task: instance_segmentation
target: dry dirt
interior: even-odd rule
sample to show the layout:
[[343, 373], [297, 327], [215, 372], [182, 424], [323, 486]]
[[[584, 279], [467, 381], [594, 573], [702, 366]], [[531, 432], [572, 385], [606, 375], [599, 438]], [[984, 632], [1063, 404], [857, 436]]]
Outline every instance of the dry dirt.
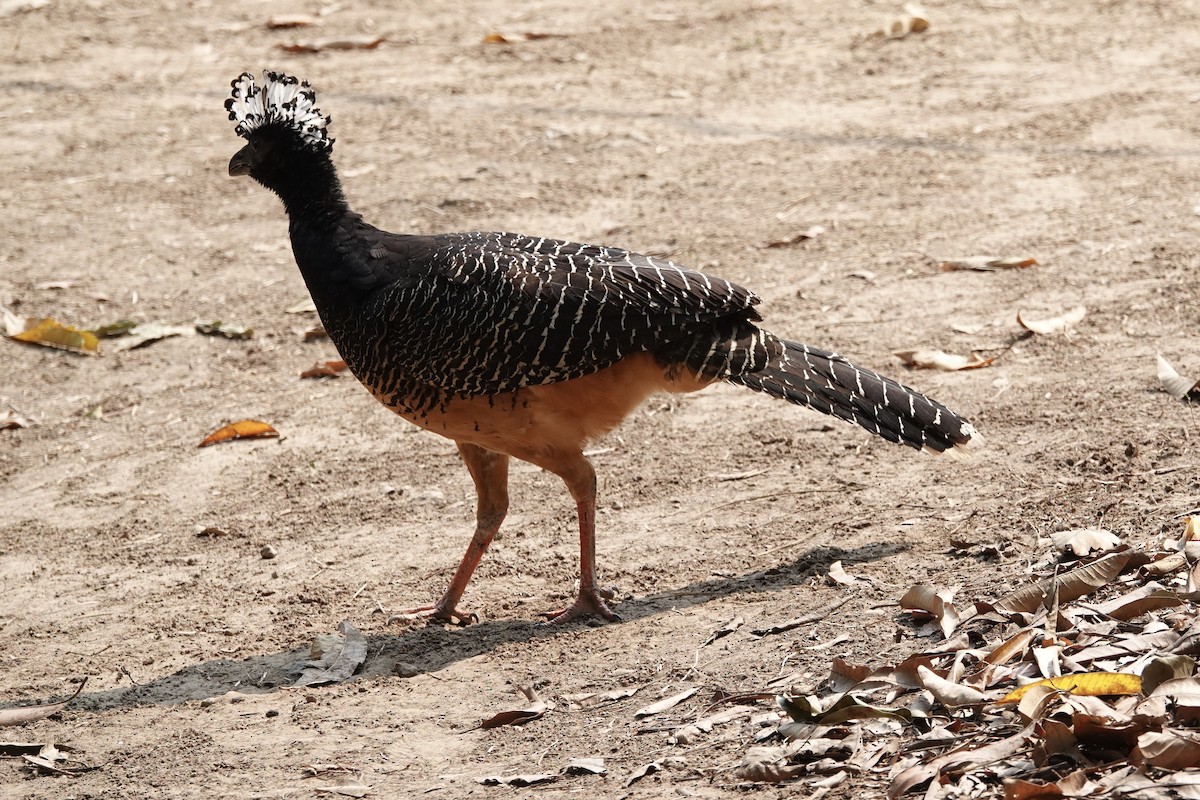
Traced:
[[[699, 715], [717, 692], [757, 691], [782, 674], [801, 685], [821, 681], [834, 655], [878, 665], [923, 647], [895, 602], [913, 582], [962, 587], [960, 598], [991, 598], [1019, 584], [1052, 530], [1103, 525], [1135, 543], [1173, 532], [1198, 501], [1195, 413], [1160, 392], [1154, 353], [1198, 373], [1197, 3], [929, 2], [930, 31], [899, 41], [860, 41], [900, 9], [884, 2], [586, 2], [336, 3], [314, 29], [267, 31], [269, 16], [322, 9], [277, 2], [52, 3], [1, 20], [0, 305], [86, 327], [127, 319], [181, 323], [217, 319], [254, 326], [250, 342], [187, 336], [92, 358], [0, 341], [0, 396], [37, 425], [0, 433], [0, 708], [64, 696], [86, 675], [86, 691], [58, 717], [4, 732], [4, 739], [68, 743], [93, 770], [75, 777], [36, 776], [16, 758], [0, 758], [0, 798], [314, 797], [347, 774], [305, 777], [306, 764], [344, 765], [379, 797], [806, 797], [797, 787], [739, 788], [733, 769], [752, 739], [745, 722], [718, 728], [693, 744], [669, 745], [661, 728]], [[239, 142], [221, 108], [231, 77], [269, 66], [307, 77], [334, 118], [335, 156], [354, 207], [379, 226], [406, 231], [505, 229], [651, 250], [756, 288], [771, 329], [897, 375], [972, 418], [989, 443], [971, 462], [924, 456], [809, 412], [729, 387], [647, 404], [594, 450], [602, 491], [599, 550], [602, 581], [618, 585], [622, 623], [541, 627], [537, 614], [567, 600], [578, 567], [572, 505], [557, 479], [528, 466], [514, 469], [512, 514], [465, 597], [483, 621], [464, 629], [387, 622], [390, 612], [437, 597], [470, 536], [474, 492], [452, 444], [393, 417], [351, 379], [299, 380], [298, 373], [334, 351], [301, 335], [316, 319], [284, 311], [305, 298], [276, 199], [225, 169]], [[1074, 333], [1022, 341], [987, 370], [907, 373], [892, 351], [928, 345], [959, 353], [1002, 349], [1016, 333], [1015, 312], [1048, 317], [1081, 303], [1089, 313]], [[348, 618], [368, 636], [369, 656], [360, 678], [331, 688], [288, 688], [310, 642]], [[557, 772], [570, 757], [604, 757], [609, 776], [575, 776], [526, 790], [479, 785], [482, 775]], [[524, 728], [474, 729], [482, 719], [519, 702], [514, 685], [533, 684], [558, 708]], [[226, 422], [249, 417], [271, 421], [283, 437], [197, 449], [199, 439]], [[982, 254], [1037, 257], [1026, 271], [940, 272], [938, 258]], [[286, 55], [278, 42], [386, 34], [378, 49]], [[638, 695], [592, 711], [569, 711], [562, 695], [638, 686]], [[781, 635], [756, 638], [748, 632], [847, 600], [821, 620]], [[664, 716], [635, 721], [635, 709], [690, 686], [700, 693]], [[879, 797], [887, 776], [855, 775], [829, 797]], [[836, 560], [873, 586], [831, 587], [823, 576]], [[954, 553], [950, 538], [1004, 546], [998, 559]], [[666, 770], [625, 786], [635, 768], [671, 756]], [[810, 242], [764, 249], [816, 224], [826, 231]], [[710, 632], [741, 615], [744, 628], [702, 649]], [[512, 44], [483, 44], [494, 31]]]

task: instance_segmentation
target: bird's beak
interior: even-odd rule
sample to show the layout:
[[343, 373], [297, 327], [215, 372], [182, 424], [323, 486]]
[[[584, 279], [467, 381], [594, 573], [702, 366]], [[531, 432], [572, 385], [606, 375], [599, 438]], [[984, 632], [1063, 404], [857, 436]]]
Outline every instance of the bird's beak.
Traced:
[[246, 145], [231, 158], [228, 168], [228, 172], [230, 176], [237, 176], [250, 174], [252, 168], [257, 161], [256, 157], [250, 145]]

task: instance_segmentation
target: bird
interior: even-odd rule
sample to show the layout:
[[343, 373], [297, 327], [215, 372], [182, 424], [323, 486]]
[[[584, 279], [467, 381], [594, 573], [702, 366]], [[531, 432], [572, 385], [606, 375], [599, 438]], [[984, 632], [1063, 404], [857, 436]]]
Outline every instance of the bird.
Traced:
[[394, 233], [372, 226], [350, 208], [332, 158], [331, 117], [320, 112], [312, 85], [291, 75], [264, 70], [261, 84], [247, 71], [233, 80], [225, 108], [245, 142], [228, 163], [230, 176], [248, 176], [277, 195], [286, 211], [293, 254], [327, 334], [354, 376], [387, 408], [420, 427], [454, 441], [476, 488], [476, 523], [472, 539], [444, 594], [436, 602], [407, 610], [405, 617], [470, 625], [479, 615], [458, 608], [467, 584], [509, 510], [508, 469], [514, 457], [561, 477], [576, 506], [580, 548], [579, 588], [571, 605], [544, 615], [555, 625], [585, 618], [620, 619], [609, 603], [615, 594], [598, 583], [595, 550], [597, 478], [584, 446], [613, 429], [651, 394], [693, 392], [724, 381], [855, 423], [882, 438], [933, 453], [958, 452], [981, 441], [973, 425], [961, 415], [894, 380], [854, 364], [835, 352], [779, 337], [760, 326], [759, 296], [736, 283], [625, 249], [495, 231], [432, 234]]

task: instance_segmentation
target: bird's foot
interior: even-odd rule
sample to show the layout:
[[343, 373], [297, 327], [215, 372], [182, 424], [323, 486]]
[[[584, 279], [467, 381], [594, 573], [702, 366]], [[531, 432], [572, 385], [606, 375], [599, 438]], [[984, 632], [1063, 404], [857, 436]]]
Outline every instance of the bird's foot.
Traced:
[[559, 611], [547, 612], [543, 615], [548, 617], [548, 624], [561, 625], [581, 617], [595, 614], [611, 622], [621, 621], [621, 617], [608, 606], [605, 600], [612, 600], [615, 596], [616, 592], [615, 588], [609, 587], [600, 588], [595, 587], [588, 591], [581, 589], [574, 603], [569, 608]]
[[441, 621], [458, 626], [464, 626], [479, 623], [479, 616], [474, 612], [465, 612], [450, 606], [446, 606], [439, 602], [437, 604], [422, 606], [410, 609], [389, 617], [388, 624], [399, 621], [414, 621], [418, 620]]

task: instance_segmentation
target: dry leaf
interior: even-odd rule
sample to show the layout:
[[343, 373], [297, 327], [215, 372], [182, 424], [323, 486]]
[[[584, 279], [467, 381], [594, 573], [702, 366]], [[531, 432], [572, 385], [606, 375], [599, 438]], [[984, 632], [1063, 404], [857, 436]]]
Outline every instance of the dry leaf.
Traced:
[[87, 681], [86, 676], [79, 684], [74, 693], [64, 701], [35, 706], [0, 709], [0, 727], [20, 725], [26, 724], [44, 719], [60, 711], [64, 708], [81, 693]]
[[1120, 538], [1106, 529], [1087, 528], [1064, 531], [1051, 534], [1051, 540], [1054, 546], [1060, 550], [1070, 549], [1078, 556], [1088, 556], [1092, 551], [1103, 552], [1114, 549], [1120, 544]]
[[137, 322], [127, 319], [122, 319], [112, 323], [94, 328], [91, 332], [95, 334], [98, 338], [108, 338], [120, 336], [124, 336], [137, 327]]
[[744, 755], [741, 763], [734, 772], [739, 779], [758, 782], [778, 782], [798, 777], [804, 774], [806, 766], [802, 764], [790, 765], [783, 762], [786, 756], [786, 749], [779, 747], [750, 747]]
[[855, 577], [846, 572], [843, 567], [841, 560], [832, 563], [829, 568], [827, 576], [828, 583], [846, 586], [851, 586], [863, 584], [872, 584], [869, 579]]
[[313, 790], [320, 793], [326, 793], [359, 798], [366, 797], [370, 790], [370, 786], [363, 784], [342, 784], [330, 786], [317, 787]]
[[634, 718], [639, 718], [656, 715], [670, 709], [694, 695], [699, 691], [699, 687], [695, 687], [683, 691], [640, 709], [634, 712]]
[[327, 377], [332, 378], [338, 377], [341, 372], [345, 371], [348, 367], [344, 360], [329, 360], [327, 361], [318, 361], [310, 368], [299, 374], [302, 379], [321, 378]]
[[503, 35], [497, 32], [492, 32], [485, 35], [482, 40], [482, 43], [487, 44], [507, 44], [510, 42]]
[[1165, 390], [1174, 398], [1180, 400], [1200, 401], [1200, 381], [1195, 381], [1183, 378], [1161, 355], [1156, 355], [1157, 375]]
[[311, 26], [316, 22], [315, 18], [304, 14], [286, 14], [271, 16], [266, 22], [266, 27], [271, 30], [290, 29], [294, 28]]
[[904, 13], [871, 34], [868, 38], [881, 39], [901, 39], [912, 33], [922, 33], [928, 29], [929, 23], [927, 16], [923, 9], [915, 3], [909, 3], [904, 6]]
[[279, 433], [267, 423], [255, 420], [243, 420], [225, 426], [205, 438], [198, 446], [205, 447], [235, 439], [260, 438], [269, 438], [278, 437]]
[[1016, 317], [1017, 323], [1023, 328], [1039, 335], [1046, 335], [1069, 330], [1081, 321], [1086, 315], [1086, 307], [1080, 305], [1055, 317], [1039, 320], [1029, 320], [1024, 318], [1022, 312], [1018, 311]]
[[712, 633], [700, 646], [706, 646], [734, 632], [744, 624], [744, 620], [741, 616], [737, 616]]
[[1160, 732], [1148, 731], [1138, 736], [1137, 749], [1144, 761], [1154, 766], [1175, 770], [1180, 770], [1200, 766], [1200, 741], [1187, 733], [1179, 730], [1164, 730]]
[[229, 339], [249, 339], [253, 337], [253, 328], [247, 326], [231, 324], [218, 320], [208, 323], [196, 323], [195, 328], [198, 333], [211, 336], [219, 336]]
[[550, 773], [539, 773], [537, 774], [529, 774], [506, 776], [489, 776], [476, 779], [481, 785], [501, 785], [513, 787], [525, 787], [557, 781], [557, 775]]
[[28, 327], [28, 320], [17, 315], [6, 307], [0, 305], [0, 317], [3, 323], [4, 335], [10, 337], [23, 331]]
[[0, 412], [0, 430], [7, 430], [30, 427], [33, 423], [29, 418], [19, 413], [14, 409], [10, 407]]
[[589, 693], [566, 695], [561, 697], [568, 702], [569, 709], [575, 710], [600, 706], [633, 696], [643, 687], [638, 685], [602, 693]]
[[819, 236], [825, 232], [825, 227], [818, 225], [812, 225], [805, 231], [797, 233], [789, 237], [782, 239], [770, 241], [759, 246], [763, 249], [775, 249], [787, 247], [813, 239]]
[[970, 270], [975, 271], [993, 271], [1005, 269], [1020, 269], [1032, 266], [1038, 263], [1035, 258], [980, 256], [971, 256], [959, 258], [942, 260], [940, 267], [942, 271]]
[[1003, 613], [1031, 613], [1042, 607], [1047, 597], [1057, 591], [1060, 602], [1069, 602], [1111, 582], [1123, 569], [1130, 557], [1128, 552], [1118, 552], [1107, 555], [1096, 561], [1058, 576], [1044, 579], [1035, 584], [1026, 586], [1011, 593], [992, 604], [995, 609]]
[[627, 788], [636, 782], [649, 775], [656, 773], [662, 769], [662, 761], [655, 761], [644, 765], [635, 770], [627, 779], [624, 785]]
[[1148, 696], [1155, 695], [1155, 690], [1161, 685], [1170, 681], [1191, 678], [1195, 668], [1195, 660], [1185, 655], [1163, 655], [1153, 659], [1144, 667], [1141, 674], [1142, 682], [1142, 692]]
[[942, 773], [942, 771], [967, 765], [996, 762], [1010, 757], [1020, 751], [1026, 744], [1033, 729], [1032, 724], [1012, 736], [982, 747], [956, 750], [928, 761], [922, 762], [899, 773], [892, 780], [887, 791], [887, 797], [894, 800], [917, 786], [926, 782]]
[[351, 677], [366, 659], [367, 651], [366, 639], [347, 619], [339, 624], [337, 633], [317, 637], [310, 649], [310, 660], [304, 663], [300, 676], [293, 685], [299, 687], [343, 682]]
[[295, 42], [290, 44], [282, 43], [278, 44], [277, 48], [285, 52], [297, 54], [312, 54], [332, 50], [370, 50], [375, 49], [387, 39], [383, 36], [359, 36], [355, 37], [322, 39]]
[[941, 678], [929, 668], [922, 666], [918, 666], [917, 671], [924, 687], [933, 695], [936, 700], [949, 708], [982, 705], [987, 701], [986, 695], [979, 690]]
[[919, 349], [917, 350], [895, 351], [894, 355], [901, 360], [905, 366], [946, 371], [957, 371], [982, 368], [990, 365], [995, 361], [995, 357], [985, 358], [974, 352], [970, 357], [953, 354], [949, 354], [937, 349]]
[[607, 770], [603, 758], [571, 758], [562, 769], [562, 773], [570, 775], [588, 774], [603, 775], [607, 774]]
[[984, 659], [988, 663], [994, 665], [1004, 665], [1015, 657], [1022, 655], [1026, 652], [1035, 635], [1033, 630], [1026, 628], [994, 648]]
[[90, 332], [61, 324], [50, 318], [35, 321], [32, 325], [17, 333], [10, 334], [10, 338], [19, 341], [62, 349], [81, 354], [92, 355], [98, 353], [98, 337]]
[[952, 601], [956, 589], [937, 589], [929, 585], [919, 584], [910, 588], [900, 600], [900, 606], [904, 609], [919, 609], [931, 614], [938, 622], [944, 636], [948, 637], [957, 627], [960, 621], [960, 616]]
[[997, 702], [1001, 704], [1016, 703], [1033, 687], [1046, 686], [1075, 695], [1087, 697], [1133, 695], [1141, 693], [1142, 681], [1140, 676], [1123, 673], [1096, 672], [1066, 675], [1046, 679], [1022, 686], [1010, 692]]
[[516, 689], [525, 696], [530, 704], [522, 708], [503, 711], [480, 723], [480, 728], [489, 729], [508, 725], [519, 726], [539, 718], [554, 708], [554, 704], [543, 701], [532, 687], [518, 685]]
[[284, 313], [293, 314], [316, 312], [315, 302], [310, 298], [305, 299], [286, 309]]
[[304, 331], [303, 336], [303, 341], [311, 341], [328, 338], [328, 334], [323, 325], [318, 325]]
[[113, 348], [119, 351], [126, 351], [142, 347], [165, 338], [180, 336], [193, 336], [196, 331], [195, 326], [189, 325], [175, 325], [159, 322], [142, 323], [129, 330], [125, 335], [118, 339]]

